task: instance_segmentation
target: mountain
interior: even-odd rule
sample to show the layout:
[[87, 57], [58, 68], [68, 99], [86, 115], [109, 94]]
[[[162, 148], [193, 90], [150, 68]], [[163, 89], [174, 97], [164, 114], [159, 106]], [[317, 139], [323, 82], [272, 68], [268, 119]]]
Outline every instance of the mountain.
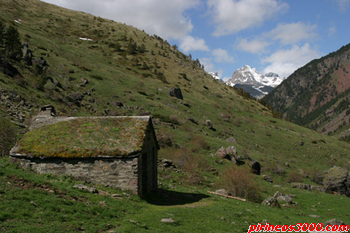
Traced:
[[[314, 212], [311, 208], [315, 203], [315, 192], [322, 207], [317, 209], [320, 223], [333, 218], [341, 219], [346, 215], [350, 200], [344, 196], [291, 188], [290, 182], [304, 182], [315, 187], [322, 177], [322, 172], [334, 166], [349, 168], [350, 144], [275, 117], [270, 110], [238, 89], [230, 87], [212, 78], [198, 61], [183, 53], [163, 39], [156, 35], [150, 35], [134, 27], [86, 13], [69, 10], [36, 0], [0, 0], [0, 22], [8, 29], [11, 25], [18, 31], [22, 45], [21, 52], [13, 56], [0, 51], [0, 210], [1, 232], [45, 232], [49, 229], [54, 229], [58, 232], [223, 232], [246, 232], [250, 225], [265, 219], [274, 224], [295, 224]], [[148, 199], [142, 199], [122, 191], [85, 182], [85, 186], [96, 188], [97, 193], [92, 194], [73, 187], [78, 182], [70, 177], [58, 177], [21, 170], [9, 163], [3, 148], [3, 142], [11, 141], [12, 145], [25, 133], [32, 119], [45, 104], [55, 106], [57, 116], [112, 116], [151, 115], [160, 148], [158, 174], [159, 190]], [[277, 208], [261, 205], [262, 200], [274, 195], [276, 191], [295, 194], [293, 201], [298, 202], [297, 210], [292, 203], [290, 208]], [[236, 195], [234, 187], [244, 188], [237, 196], [249, 200], [243, 201], [220, 197], [207, 191], [221, 189], [230, 190], [231, 195]], [[261, 176], [251, 173], [252, 163], [261, 168]], [[15, 138], [9, 134], [14, 131], [10, 126], [18, 130]]]
[[314, 60], [297, 70], [280, 85], [266, 96], [263, 98], [272, 108], [283, 113], [285, 117], [296, 123], [330, 135], [336, 135], [340, 138], [347, 139], [350, 133], [349, 129], [350, 111], [350, 43], [337, 51], [319, 59]]
[[278, 76], [278, 74], [273, 73], [269, 73], [262, 75], [257, 72], [255, 68], [251, 68], [249, 65], [245, 65], [245, 66], [237, 70], [233, 73], [232, 78], [227, 81], [226, 80], [226, 84], [230, 86], [234, 86], [250, 93], [250, 95], [256, 98], [260, 98], [267, 94], [271, 91], [284, 80]]

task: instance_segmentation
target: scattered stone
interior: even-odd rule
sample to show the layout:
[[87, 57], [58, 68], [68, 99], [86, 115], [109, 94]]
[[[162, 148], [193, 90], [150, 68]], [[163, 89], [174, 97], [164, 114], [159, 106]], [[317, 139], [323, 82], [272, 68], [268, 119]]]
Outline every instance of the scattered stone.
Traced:
[[321, 216], [315, 215], [309, 215], [309, 217], [315, 218], [319, 218]]
[[263, 219], [261, 222], [261, 224], [265, 225], [266, 223], [267, 225], [268, 221], [267, 219]]
[[73, 186], [73, 187], [83, 191], [87, 191], [91, 193], [97, 193], [99, 192], [95, 189], [97, 188], [87, 186], [82, 184], [77, 184]]
[[305, 145], [304, 144], [304, 142], [300, 141], [299, 144], [301, 146]]
[[311, 190], [311, 185], [302, 183], [297, 183], [293, 182], [292, 184], [291, 182], [291, 187], [293, 188], [297, 188], [302, 189]]
[[180, 88], [176, 87], [177, 88], [171, 88], [169, 91], [169, 95], [173, 97], [175, 97], [179, 99], [183, 100], [183, 96]]
[[273, 183], [273, 178], [271, 176], [267, 175], [264, 175], [262, 176], [263, 180], [264, 180], [268, 182]]
[[0, 163], [0, 167], [4, 167], [6, 166]]
[[230, 137], [226, 139], [227, 142], [232, 143], [237, 143], [235, 139], [232, 137]]
[[282, 202], [289, 204], [293, 204], [292, 198], [291, 197], [287, 195], [282, 195], [284, 196], [279, 196], [278, 195], [277, 200], [279, 203]]
[[337, 219], [332, 219], [330, 220], [329, 220], [323, 223], [324, 226], [333, 225], [348, 225], [346, 224], [342, 221]]
[[175, 221], [171, 218], [164, 218], [160, 220], [162, 221], [160, 222], [169, 223], [174, 223]]
[[198, 122], [192, 117], [191, 117], [187, 119], [189, 120], [189, 121], [197, 125], [198, 125]]
[[293, 204], [292, 198], [288, 195], [278, 191], [276, 191], [273, 197], [280, 203], [281, 202], [287, 203], [289, 204]]
[[113, 106], [122, 107], [124, 107], [124, 104], [123, 103], [119, 101], [116, 101], [112, 103]]
[[281, 207], [276, 198], [272, 197], [269, 197], [263, 201], [262, 204], [262, 205], [274, 207]]
[[159, 167], [168, 168], [173, 168], [173, 169], [177, 167], [173, 164], [172, 160], [166, 159], [158, 159], [158, 165]]
[[349, 173], [346, 169], [336, 166], [335, 166], [325, 172], [325, 174], [323, 182], [324, 188], [327, 193], [334, 193], [345, 195], [349, 197], [350, 197], [350, 177]]
[[89, 84], [89, 83], [88, 79], [84, 78], [81, 78], [82, 83], [79, 85], [83, 87], [84, 86], [88, 84]]
[[205, 124], [206, 126], [207, 127], [211, 130], [215, 130], [211, 121], [210, 120], [206, 120]]
[[231, 158], [226, 152], [225, 148], [224, 147], [220, 147], [222, 148], [219, 148], [217, 152], [216, 153], [216, 154], [219, 158], [224, 159], [231, 160]]

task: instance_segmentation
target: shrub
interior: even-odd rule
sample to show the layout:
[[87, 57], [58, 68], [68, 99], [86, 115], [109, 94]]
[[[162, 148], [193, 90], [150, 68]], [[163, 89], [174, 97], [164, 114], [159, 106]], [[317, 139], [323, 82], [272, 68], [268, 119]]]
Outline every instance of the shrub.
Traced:
[[190, 141], [190, 145], [194, 146], [193, 147], [192, 151], [197, 152], [201, 149], [207, 150], [211, 148], [210, 147], [209, 145], [203, 137], [204, 136], [197, 135], [193, 137]]
[[287, 177], [287, 182], [289, 183], [296, 182], [300, 183], [298, 182], [302, 182], [302, 177], [303, 179], [302, 175], [295, 171], [294, 172], [290, 172]]
[[220, 178], [219, 182], [217, 183], [218, 187], [226, 189], [231, 195], [240, 197], [245, 198], [250, 201], [259, 203], [262, 201], [261, 190], [257, 183], [254, 179], [254, 175], [250, 173], [248, 169], [244, 167], [233, 166], [226, 170]]

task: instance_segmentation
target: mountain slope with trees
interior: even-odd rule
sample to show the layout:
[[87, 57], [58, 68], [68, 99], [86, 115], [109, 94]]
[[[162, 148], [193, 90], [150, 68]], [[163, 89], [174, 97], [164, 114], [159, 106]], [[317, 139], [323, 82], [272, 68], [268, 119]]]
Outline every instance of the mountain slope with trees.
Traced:
[[329, 135], [337, 135], [337, 137], [349, 140], [350, 100], [350, 43], [337, 51], [319, 59], [312, 61], [295, 72], [279, 86], [265, 97], [264, 99], [274, 110], [282, 112], [286, 118], [296, 123]]

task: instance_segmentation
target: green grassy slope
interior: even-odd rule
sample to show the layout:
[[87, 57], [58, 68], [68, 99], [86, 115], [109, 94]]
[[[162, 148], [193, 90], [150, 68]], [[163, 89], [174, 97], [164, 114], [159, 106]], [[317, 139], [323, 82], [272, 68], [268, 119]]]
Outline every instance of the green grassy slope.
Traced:
[[[31, 104], [30, 113], [35, 115], [39, 106], [46, 104], [54, 105], [59, 115], [85, 116], [92, 115], [153, 115], [157, 136], [162, 147], [158, 157], [172, 159], [177, 169], [159, 169], [160, 188], [167, 190], [169, 197], [188, 200], [192, 203], [188, 206], [181, 202], [175, 206], [162, 206], [133, 197], [125, 202], [108, 198], [80, 193], [58, 178], [50, 178], [22, 172], [7, 164], [6, 159], [0, 162], [7, 165], [1, 175], [1, 202], [5, 211], [1, 218], [0, 226], [9, 231], [26, 231], [25, 226], [29, 229], [55, 227], [65, 221], [64, 230], [76, 231], [85, 226], [88, 232], [107, 231], [110, 226], [118, 232], [150, 231], [157, 232], [171, 231], [176, 232], [200, 231], [213, 232], [246, 231], [249, 224], [267, 219], [272, 223], [292, 223], [316, 220], [306, 217], [314, 212], [311, 206], [321, 202], [323, 206], [315, 211], [322, 217], [316, 221], [323, 221], [336, 217], [346, 222], [349, 218], [343, 206], [349, 206], [349, 198], [340, 196], [290, 189], [288, 182], [295, 173], [302, 171], [301, 181], [312, 184], [319, 173], [335, 165], [349, 168], [350, 145], [335, 139], [285, 121], [273, 118], [269, 110], [255, 101], [244, 98], [234, 90], [215, 80], [203, 70], [198, 61], [193, 61], [161, 38], [149, 35], [135, 28], [88, 14], [68, 10], [34, 0], [2, 0], [0, 4], [1, 9], [0, 20], [7, 25], [13, 24], [20, 31], [22, 42], [27, 42], [35, 58], [43, 57], [48, 65], [44, 69], [14, 61], [8, 60], [21, 74], [11, 78], [0, 72], [0, 89], [13, 91]], [[271, 196], [277, 190], [296, 194], [299, 205], [294, 208], [272, 209], [249, 202], [240, 202], [211, 196], [198, 200], [210, 190], [221, 188], [217, 184], [225, 170], [235, 165], [231, 162], [212, 156], [221, 146], [227, 147], [232, 145], [236, 147], [239, 156], [260, 161], [263, 174], [271, 175], [278, 187], [264, 181], [258, 175], [254, 179], [262, 188], [261, 197]], [[66, 193], [62, 200], [58, 192], [53, 194], [31, 187], [27, 190], [8, 186], [6, 182], [15, 175], [42, 183], [46, 181]], [[51, 208], [38, 209], [29, 202], [40, 201], [42, 197], [53, 203]], [[1, 114], [12, 120], [16, 120], [16, 114], [11, 114], [2, 96]], [[183, 100], [169, 96], [168, 92], [171, 87], [178, 87], [182, 89]], [[65, 196], [71, 193], [74, 198], [82, 196], [86, 202], [77, 205]], [[177, 223], [169, 224], [161, 223], [160, 218], [172, 217]], [[106, 216], [100, 222], [91, 216], [90, 212]], [[24, 205], [24, 210], [12, 215], [10, 211]], [[61, 216], [56, 222], [47, 217], [54, 213]], [[29, 123], [31, 115], [27, 111], [23, 123]], [[209, 119], [215, 129], [210, 129], [204, 124]], [[106, 208], [98, 203], [105, 200], [108, 204]], [[111, 212], [117, 208], [117, 220]], [[229, 137], [234, 137], [236, 143], [228, 142]], [[14, 109], [19, 103], [10, 101]], [[80, 40], [79, 37], [92, 39], [93, 41]], [[22, 24], [14, 23], [15, 19], [20, 19]], [[84, 77], [89, 83], [82, 85]], [[164, 143], [164, 137], [172, 141]], [[38, 223], [30, 221], [39, 218]], [[29, 195], [36, 199], [24, 198]], [[80, 217], [79, 212], [86, 214]], [[18, 219], [22, 225], [16, 224]]]

